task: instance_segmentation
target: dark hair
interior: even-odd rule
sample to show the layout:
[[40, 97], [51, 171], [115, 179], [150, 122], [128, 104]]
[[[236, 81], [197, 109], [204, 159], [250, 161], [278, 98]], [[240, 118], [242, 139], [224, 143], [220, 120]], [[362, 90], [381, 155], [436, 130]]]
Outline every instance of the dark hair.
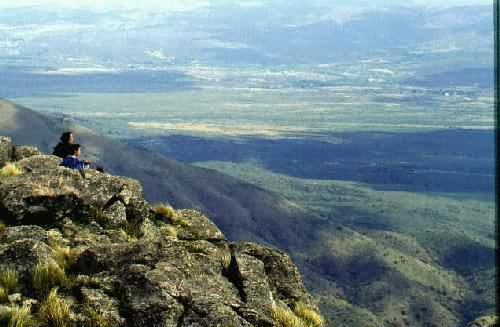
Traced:
[[60, 138], [61, 142], [66, 144], [67, 143], [69, 142], [72, 132], [68, 131], [69, 132], [64, 132], [61, 136]]
[[79, 148], [81, 147], [80, 144], [71, 144], [68, 150], [69, 154], [71, 155], [75, 155]]

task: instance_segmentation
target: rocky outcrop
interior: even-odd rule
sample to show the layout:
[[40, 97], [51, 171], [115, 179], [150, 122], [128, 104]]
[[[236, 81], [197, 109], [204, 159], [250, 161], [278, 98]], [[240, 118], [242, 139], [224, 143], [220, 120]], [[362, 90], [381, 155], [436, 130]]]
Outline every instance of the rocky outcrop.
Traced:
[[467, 327], [495, 327], [499, 325], [498, 317], [494, 315], [487, 315], [489, 316], [484, 316], [477, 319], [468, 324]]
[[[13, 270], [19, 278], [14, 288], [0, 284], [8, 295], [15, 292], [18, 303], [28, 303], [33, 316], [43, 320], [39, 303], [43, 302], [47, 294], [39, 291], [36, 284], [42, 266], [52, 265], [60, 277], [48, 276], [51, 288], [57, 288], [59, 296], [68, 300], [72, 313], [68, 318], [67, 326], [128, 326], [132, 327], [177, 326], [277, 326], [272, 309], [279, 305], [292, 307], [299, 302], [316, 309], [302, 282], [300, 274], [288, 255], [273, 248], [246, 242], [228, 242], [221, 231], [203, 214], [194, 210], [156, 210], [144, 200], [140, 183], [132, 179], [108, 175], [91, 170], [80, 172], [59, 166], [60, 158], [39, 154], [36, 149], [18, 148], [14, 150], [8, 139], [2, 138], [0, 152], [2, 163], [19, 159], [15, 164], [23, 173], [1, 178], [0, 183], [0, 216], [5, 225], [0, 231], [0, 275]], [[0, 311], [8, 311], [13, 302], [0, 295]]]

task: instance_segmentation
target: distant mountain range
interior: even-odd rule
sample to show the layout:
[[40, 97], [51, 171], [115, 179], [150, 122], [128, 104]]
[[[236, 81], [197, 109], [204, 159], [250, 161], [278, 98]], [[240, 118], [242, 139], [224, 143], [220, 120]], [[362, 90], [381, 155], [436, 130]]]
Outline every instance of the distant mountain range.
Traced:
[[415, 6], [400, 7], [379, 5], [330, 4], [322, 1], [314, 1], [307, 5], [294, 1], [270, 1], [263, 5], [219, 4], [183, 12], [159, 12], [117, 11], [95, 12], [90, 10], [31, 7], [0, 10], [0, 65], [44, 66], [53, 68], [68, 67], [127, 67], [131, 65], [162, 66], [198, 62], [213, 64], [281, 64], [322, 63], [342, 60], [347, 61], [372, 58], [427, 56], [426, 60], [439, 59], [452, 53], [456, 59], [465, 58], [471, 63], [492, 64], [493, 34], [492, 6], [435, 7]]

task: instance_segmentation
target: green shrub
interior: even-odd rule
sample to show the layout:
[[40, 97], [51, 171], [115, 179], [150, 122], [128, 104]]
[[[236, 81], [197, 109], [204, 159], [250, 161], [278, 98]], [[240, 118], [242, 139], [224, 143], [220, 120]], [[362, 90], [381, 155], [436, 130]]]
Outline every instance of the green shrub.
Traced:
[[65, 272], [60, 266], [53, 262], [48, 263], [38, 263], [35, 269], [32, 279], [33, 288], [41, 295], [45, 295], [53, 288], [57, 286], [68, 286], [69, 282]]
[[36, 318], [31, 315], [31, 311], [30, 307], [26, 305], [20, 306], [16, 305], [12, 305], [11, 307], [4, 312], [0, 314], [0, 325], [7, 327], [40, 327], [41, 325], [36, 319]]
[[73, 321], [71, 307], [71, 303], [67, 300], [59, 295], [57, 287], [50, 290], [50, 291], [46, 299], [42, 303], [38, 314], [40, 319], [44, 324], [45, 327], [68, 327], [73, 325]]
[[0, 271], [0, 285], [4, 288], [7, 293], [11, 292], [17, 288], [19, 280], [19, 277], [17, 271], [13, 268], [9, 267]]

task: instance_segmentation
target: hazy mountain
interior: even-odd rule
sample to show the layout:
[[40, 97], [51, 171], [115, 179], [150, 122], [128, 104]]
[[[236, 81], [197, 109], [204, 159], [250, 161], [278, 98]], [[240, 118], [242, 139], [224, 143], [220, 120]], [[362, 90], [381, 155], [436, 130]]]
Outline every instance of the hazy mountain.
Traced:
[[378, 56], [439, 55], [454, 53], [455, 57], [466, 58], [472, 63], [478, 54], [491, 57], [493, 41], [493, 22], [491, 6], [442, 7], [365, 5], [331, 4], [321, 1], [314, 1], [306, 7], [300, 2], [271, 1], [265, 4], [243, 5], [224, 2], [184, 12], [108, 10], [99, 12], [87, 9], [63, 9], [44, 7], [27, 7], [4, 9], [0, 12], [0, 31], [4, 36], [0, 41], [0, 62], [17, 65], [34, 63], [38, 66], [87, 66], [98, 65], [107, 66], [148, 65], [159, 66], [196, 61], [211, 63], [238, 64], [277, 64], [330, 62], [334, 60], [350, 60]]

